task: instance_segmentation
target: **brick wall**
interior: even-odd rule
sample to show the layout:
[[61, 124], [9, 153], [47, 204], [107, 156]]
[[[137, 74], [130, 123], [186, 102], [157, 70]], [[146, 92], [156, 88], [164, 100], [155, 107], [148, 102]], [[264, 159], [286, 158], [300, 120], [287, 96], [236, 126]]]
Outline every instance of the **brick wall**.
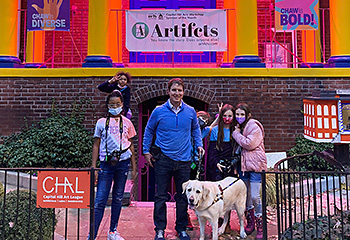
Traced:
[[70, 32], [65, 32], [45, 31], [45, 61], [47, 61], [47, 65], [51, 66], [52, 62], [54, 63], [54, 67], [81, 67], [82, 61], [86, 58], [87, 54], [88, 28], [88, 0], [70, 0], [71, 10], [76, 8], [76, 11], [71, 11], [70, 20]]
[[[275, 0], [257, 0], [258, 12], [258, 44], [259, 42], [258, 50], [258, 54], [265, 62], [266, 50], [265, 43], [277, 42], [283, 45], [287, 44], [291, 52], [293, 52], [292, 45], [292, 32], [276, 32], [271, 29], [275, 28]], [[296, 38], [298, 44], [297, 47], [297, 55], [301, 56], [303, 51], [301, 41], [302, 40], [301, 31], [296, 31]], [[293, 61], [293, 56], [285, 50], [286, 55], [290, 56], [289, 62]]]
[[[71, 12], [70, 19], [70, 32], [58, 31], [45, 31], [45, 55], [44, 59], [47, 65], [51, 66], [54, 61], [54, 67], [81, 67], [82, 63], [81, 63], [87, 55], [88, 27], [88, 8], [89, 0], [70, 0], [70, 10], [76, 9], [78, 11]], [[20, 35], [20, 41], [19, 58], [23, 61], [25, 61], [25, 33], [26, 29], [25, 24], [25, 12], [27, 8], [27, 0], [21, 0], [21, 5]]]
[[[259, 47], [258, 49], [260, 57], [265, 61], [265, 42], [277, 41], [282, 44], [288, 44], [292, 45], [292, 32], [276, 32], [274, 37], [274, 31], [270, 30], [275, 27], [275, 0], [257, 0], [258, 10], [258, 37]], [[323, 63], [324, 57], [327, 62], [330, 56], [330, 27], [329, 4], [329, 0], [319, 0], [319, 6], [320, 10], [319, 15], [320, 36], [321, 46], [321, 50], [323, 53], [323, 47], [325, 52], [325, 56], [321, 56], [321, 60]], [[303, 49], [302, 42], [302, 30], [296, 31], [297, 51], [297, 56], [301, 58], [303, 51], [307, 51], [307, 49]], [[293, 51], [293, 48], [288, 50]], [[291, 55], [291, 59], [289, 61], [293, 60]], [[299, 62], [301, 60], [296, 60]], [[286, 54], [290, 54], [286, 52]]]
[[[303, 128], [302, 101], [304, 97], [310, 96], [313, 91], [324, 89], [330, 90], [337, 89], [350, 89], [350, 81], [346, 78], [240, 78], [215, 77], [217, 78], [182, 78], [186, 83], [191, 85], [186, 92], [186, 95], [198, 98], [209, 103], [209, 111], [213, 116], [217, 110], [216, 104], [222, 102], [234, 105], [241, 101], [247, 102], [251, 106], [253, 117], [262, 122], [265, 128], [266, 134], [266, 151], [286, 151], [294, 145], [294, 140], [297, 135], [302, 134]], [[49, 115], [53, 97], [61, 107], [69, 107], [78, 94], [78, 99], [85, 97], [91, 98], [95, 109], [88, 109], [85, 123], [88, 129], [93, 130], [96, 120], [104, 115], [105, 94], [98, 91], [95, 87], [108, 78], [0, 78], [0, 135], [7, 135], [19, 131], [26, 117], [29, 124]], [[132, 92], [136, 95], [132, 97], [131, 106], [134, 114], [133, 121], [137, 129], [137, 106], [138, 102], [147, 100], [155, 96], [163, 95], [164, 91], [158, 90], [164, 87], [169, 78], [161, 78], [146, 77], [142, 78], [134, 78], [132, 84]], [[151, 84], [156, 84], [157, 94], [149, 94], [141, 98], [139, 90]], [[206, 99], [205, 94], [213, 95]]]

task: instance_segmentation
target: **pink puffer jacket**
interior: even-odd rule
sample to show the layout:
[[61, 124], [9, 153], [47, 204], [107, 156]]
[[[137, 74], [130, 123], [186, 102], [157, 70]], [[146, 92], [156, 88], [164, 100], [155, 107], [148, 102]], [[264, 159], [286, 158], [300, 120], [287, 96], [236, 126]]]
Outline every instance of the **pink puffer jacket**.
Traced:
[[236, 130], [231, 134], [236, 141], [242, 148], [241, 159], [241, 168], [242, 172], [251, 171], [260, 172], [267, 169], [267, 160], [265, 152], [264, 141], [264, 130], [262, 124], [258, 121], [254, 119], [250, 119], [247, 123], [243, 131], [243, 134]]

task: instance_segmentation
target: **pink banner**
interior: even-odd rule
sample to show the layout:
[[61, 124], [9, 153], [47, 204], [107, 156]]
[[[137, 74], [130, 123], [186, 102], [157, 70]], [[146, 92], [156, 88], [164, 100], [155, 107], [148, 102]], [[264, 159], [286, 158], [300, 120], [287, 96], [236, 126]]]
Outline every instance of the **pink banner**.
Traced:
[[319, 0], [275, 0], [275, 22], [276, 30], [314, 30], [318, 29], [319, 21]]

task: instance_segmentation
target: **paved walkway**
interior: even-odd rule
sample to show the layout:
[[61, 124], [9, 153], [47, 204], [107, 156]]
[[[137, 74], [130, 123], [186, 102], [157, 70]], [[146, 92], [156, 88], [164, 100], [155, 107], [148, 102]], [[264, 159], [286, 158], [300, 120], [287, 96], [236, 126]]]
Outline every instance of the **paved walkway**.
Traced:
[[[133, 202], [133, 204], [128, 207], [123, 207], [119, 223], [118, 230], [122, 236], [127, 240], [150, 240], [154, 239], [153, 210], [153, 203]], [[175, 224], [175, 207], [174, 203], [168, 203], [167, 214], [168, 223], [166, 231], [166, 239], [168, 240], [179, 239], [176, 237]], [[77, 239], [77, 211], [70, 210], [68, 213], [68, 220], [67, 239]], [[80, 239], [86, 239], [89, 227], [89, 210], [82, 210], [80, 214], [80, 227], [79, 231]], [[107, 240], [107, 232], [109, 227], [110, 207], [107, 207], [99, 231], [97, 238], [99, 240]], [[231, 221], [231, 226], [232, 230], [230, 234], [223, 235], [218, 239], [239, 239], [239, 231], [238, 218], [233, 210]], [[66, 231], [64, 227], [65, 219], [65, 210], [61, 210], [60, 215], [59, 222], [56, 228], [55, 240], [59, 240], [64, 239], [65, 233]], [[194, 231], [187, 231], [193, 240], [199, 239], [199, 225], [196, 217], [194, 211], [190, 210], [189, 213], [194, 227]], [[277, 234], [275, 228], [272, 224], [268, 224], [268, 235], [271, 236]], [[205, 232], [205, 239], [211, 239], [211, 227], [207, 224]], [[245, 239], [251, 240], [254, 239], [254, 234]]]
[[[153, 202], [133, 202], [129, 207], [123, 207], [119, 222], [118, 230], [122, 236], [127, 240], [153, 240], [155, 235], [153, 221]], [[88, 235], [90, 214], [88, 209], [81, 209], [78, 216], [78, 209], [56, 209], [56, 213], [58, 217], [58, 222], [56, 228], [54, 239], [57, 240], [71, 240], [73, 239], [86, 240]], [[167, 203], [167, 218], [168, 222], [166, 232], [166, 239], [171, 240], [178, 239], [174, 228], [176, 215], [175, 210], [175, 203]], [[97, 240], [106, 240], [109, 226], [109, 222], [111, 211], [111, 207], [106, 207], [104, 217], [101, 223], [97, 238]], [[232, 213], [230, 226], [232, 230], [230, 234], [223, 235], [218, 238], [222, 240], [231, 239], [239, 239], [239, 229], [238, 218], [234, 210]], [[199, 224], [194, 212], [195, 211], [189, 210], [190, 217], [193, 225], [194, 225], [194, 231], [187, 231], [193, 240], [199, 239]], [[272, 218], [268, 226], [268, 239], [276, 239], [277, 229], [275, 222], [276, 220]], [[205, 239], [212, 239], [211, 230], [211, 226], [207, 223], [205, 234]], [[8, 184], [7, 191], [17, 188], [16, 187]], [[130, 184], [126, 186], [126, 192], [130, 192], [131, 188]], [[253, 235], [246, 238], [248, 240], [254, 240], [255, 232]], [[66, 224], [69, 228], [64, 228]], [[79, 225], [79, 234], [78, 231], [78, 223]]]

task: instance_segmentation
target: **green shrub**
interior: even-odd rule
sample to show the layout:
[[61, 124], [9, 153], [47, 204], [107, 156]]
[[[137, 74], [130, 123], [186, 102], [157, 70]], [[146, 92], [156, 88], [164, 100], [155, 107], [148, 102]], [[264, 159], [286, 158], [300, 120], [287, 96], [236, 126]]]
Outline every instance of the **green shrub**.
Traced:
[[[16, 240], [39, 239], [47, 240], [52, 239], [53, 231], [57, 223], [57, 218], [54, 212], [54, 209], [43, 208], [36, 208], [36, 194], [32, 191], [30, 197], [30, 192], [27, 190], [20, 190], [17, 199], [17, 191], [13, 191], [6, 194], [5, 209], [4, 216], [2, 213], [0, 218], [4, 218], [4, 228], [0, 227], [0, 236], [7, 240], [11, 240], [16, 239]], [[1, 198], [0, 205], [0, 209], [3, 210], [3, 201]], [[30, 219], [29, 216], [29, 211], [30, 213]]]
[[333, 149], [333, 144], [329, 143], [318, 143], [311, 141], [307, 139], [302, 136], [298, 136], [296, 139], [294, 147], [287, 151], [288, 156], [293, 156], [303, 154], [311, 153], [315, 151], [317, 151], [321, 152], [328, 149]]
[[[302, 157], [295, 162], [289, 161], [289, 170], [308, 171], [325, 171], [329, 170], [330, 171], [335, 170], [334, 165], [319, 157], [315, 155], [308, 156]], [[287, 151], [287, 156], [294, 156], [304, 154], [310, 154], [316, 151], [321, 152], [329, 149], [333, 150], [333, 144], [329, 143], [318, 143], [311, 141], [307, 139], [302, 136], [296, 137], [296, 143], [294, 147]]]
[[86, 167], [91, 165], [91, 156], [93, 141], [91, 134], [82, 124], [85, 114], [83, 107], [86, 106], [86, 101], [82, 101], [78, 104], [74, 103], [70, 111], [66, 116], [62, 116], [54, 103], [52, 105], [51, 116], [38, 122], [29, 127], [26, 127], [20, 134], [13, 134], [8, 137], [4, 137], [4, 144], [0, 146], [0, 165], [11, 168], [20, 167], [74, 167]]

